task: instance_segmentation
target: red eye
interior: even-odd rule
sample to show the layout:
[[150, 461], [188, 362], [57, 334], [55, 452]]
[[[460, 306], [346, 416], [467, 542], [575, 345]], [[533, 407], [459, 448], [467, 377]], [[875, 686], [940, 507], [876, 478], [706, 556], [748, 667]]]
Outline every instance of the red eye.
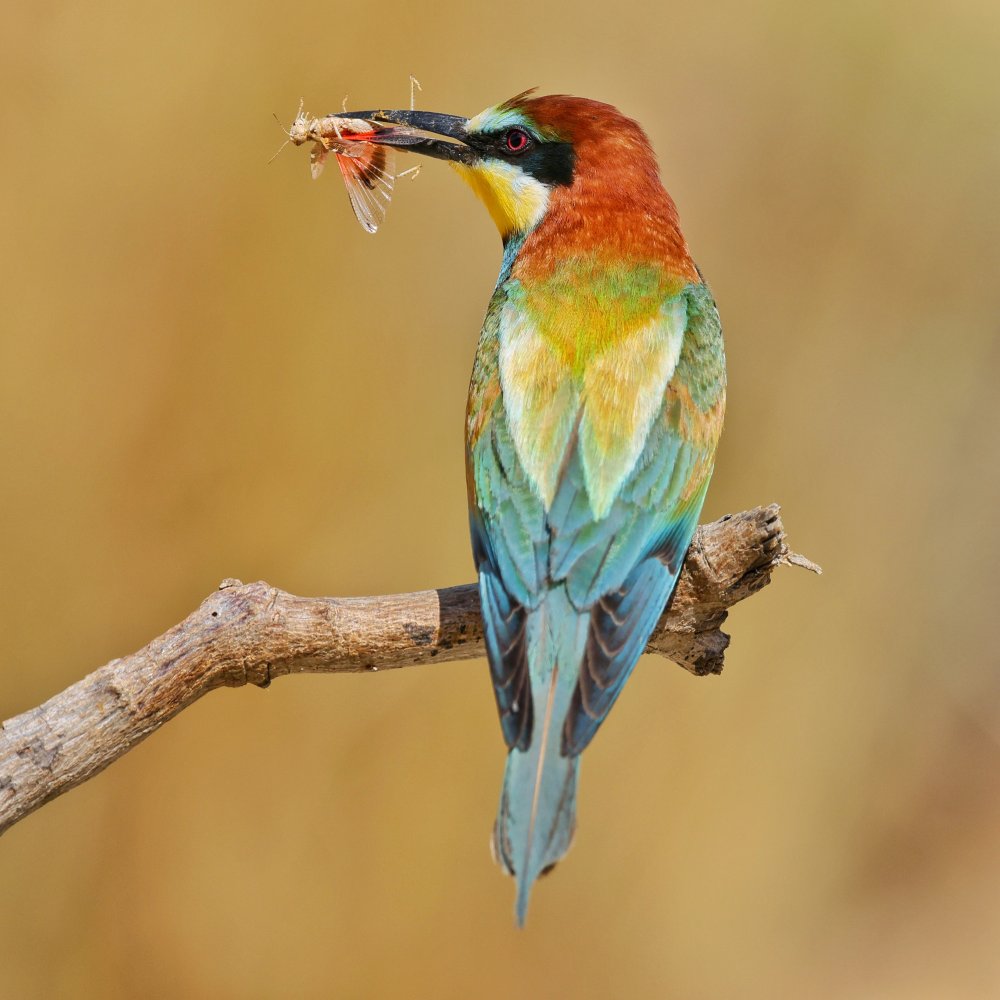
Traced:
[[506, 149], [512, 153], [520, 153], [525, 151], [529, 144], [529, 136], [524, 130], [514, 128], [508, 131], [505, 136], [505, 141]]

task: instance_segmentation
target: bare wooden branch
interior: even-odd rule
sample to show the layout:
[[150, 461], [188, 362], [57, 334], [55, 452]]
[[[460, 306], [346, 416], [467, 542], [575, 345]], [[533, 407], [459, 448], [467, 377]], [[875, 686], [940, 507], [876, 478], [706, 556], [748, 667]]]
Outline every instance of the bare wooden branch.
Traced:
[[[376, 671], [426, 663], [470, 659], [484, 655], [478, 589], [472, 585], [397, 595], [343, 599], [297, 597], [260, 582], [247, 584], [227, 579], [191, 616], [134, 654], [110, 662], [40, 706], [3, 723], [0, 729], [0, 832], [60, 794], [94, 776], [204, 694], [219, 687], [266, 686], [276, 677], [292, 673]], [[767, 585], [775, 565], [801, 560], [787, 549], [777, 504], [727, 517], [700, 528], [689, 551], [675, 595], [648, 647], [696, 674], [720, 673], [729, 637], [720, 630], [728, 608]]]

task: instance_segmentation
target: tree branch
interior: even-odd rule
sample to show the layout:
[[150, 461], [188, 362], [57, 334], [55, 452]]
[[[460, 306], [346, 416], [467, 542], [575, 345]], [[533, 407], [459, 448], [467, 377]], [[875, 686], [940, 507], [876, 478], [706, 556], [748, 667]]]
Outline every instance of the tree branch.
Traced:
[[[475, 584], [399, 595], [343, 599], [298, 597], [259, 582], [250, 584], [228, 579], [188, 618], [132, 655], [110, 662], [40, 706], [4, 722], [0, 728], [0, 832], [60, 794], [94, 776], [204, 694], [220, 687], [267, 686], [273, 678], [293, 673], [376, 671], [438, 661], [468, 659], [484, 655], [479, 599]], [[728, 608], [766, 586], [774, 567], [785, 562], [819, 569], [788, 550], [777, 504], [725, 518], [699, 529], [685, 562], [675, 596], [652, 636], [647, 650], [668, 657], [695, 674], [720, 673], [729, 637], [720, 630]]]

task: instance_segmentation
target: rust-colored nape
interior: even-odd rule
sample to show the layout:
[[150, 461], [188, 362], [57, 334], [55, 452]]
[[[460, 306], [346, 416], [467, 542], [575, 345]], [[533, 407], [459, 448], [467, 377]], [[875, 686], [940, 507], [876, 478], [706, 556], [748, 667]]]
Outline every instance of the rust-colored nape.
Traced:
[[528, 237], [519, 257], [518, 270], [535, 275], [551, 271], [558, 259], [581, 252], [614, 258], [655, 261], [686, 281], [700, 280], [681, 230], [676, 206], [663, 186], [653, 149], [642, 127], [610, 105], [587, 99], [557, 95], [532, 98], [515, 98], [509, 103], [529, 117], [543, 134], [571, 143], [576, 157], [572, 185], [554, 188], [544, 222]]

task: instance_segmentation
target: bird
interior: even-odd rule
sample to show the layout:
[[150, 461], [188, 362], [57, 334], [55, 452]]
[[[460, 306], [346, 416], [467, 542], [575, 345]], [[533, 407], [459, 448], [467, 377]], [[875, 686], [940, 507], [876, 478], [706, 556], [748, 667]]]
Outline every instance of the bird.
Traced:
[[404, 127], [381, 131], [373, 141], [447, 161], [484, 203], [502, 238], [503, 260], [478, 341], [466, 412], [466, 463], [472, 548], [478, 575], [486, 654], [508, 758], [491, 843], [495, 859], [516, 881], [515, 920], [523, 927], [533, 884], [566, 854], [575, 833], [579, 760], [621, 692], [675, 588], [712, 476], [726, 405], [726, 363], [720, 318], [712, 293], [693, 259], [647, 135], [636, 121], [606, 103], [565, 95], [539, 96], [529, 90], [470, 118], [412, 110], [349, 112], [352, 116]]

